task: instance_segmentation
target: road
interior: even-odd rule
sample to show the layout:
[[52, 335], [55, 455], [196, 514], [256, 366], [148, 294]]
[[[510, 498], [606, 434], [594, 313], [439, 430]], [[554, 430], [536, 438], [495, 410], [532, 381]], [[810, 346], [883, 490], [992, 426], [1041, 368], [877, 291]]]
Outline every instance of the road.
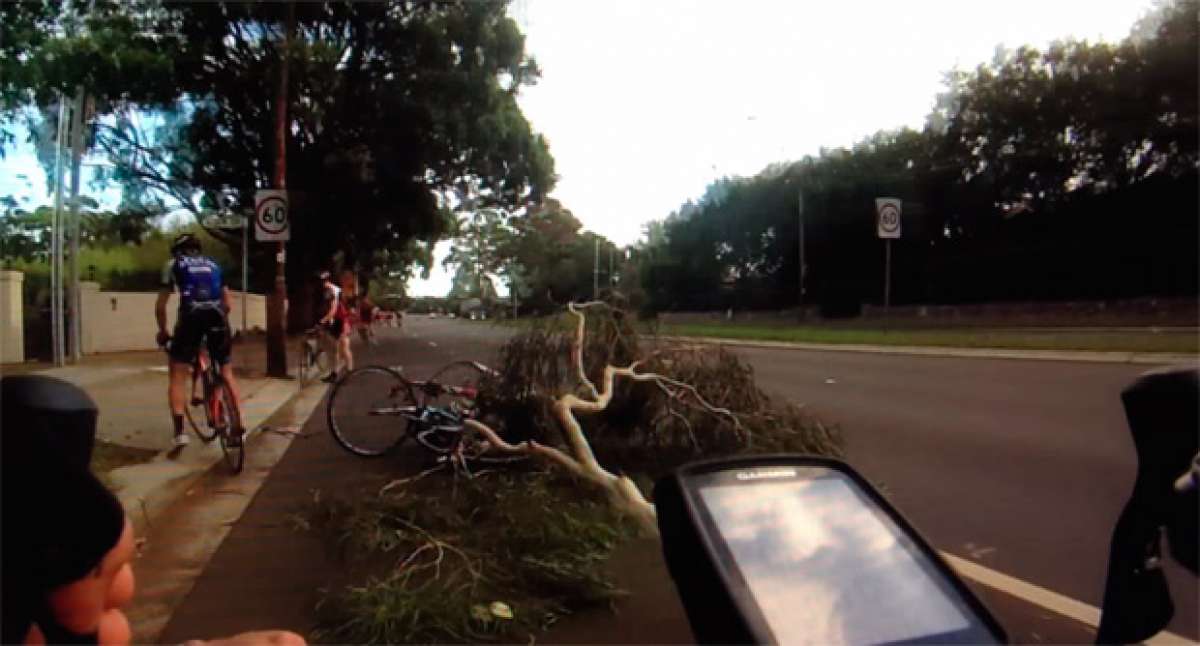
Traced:
[[[917, 357], [880, 354], [739, 348], [738, 352], [755, 368], [761, 386], [769, 393], [803, 405], [843, 429], [849, 462], [884, 489], [892, 501], [939, 549], [1092, 606], [1100, 606], [1111, 530], [1131, 489], [1137, 463], [1118, 394], [1148, 366], [1067, 362]], [[498, 326], [412, 316], [405, 324], [416, 337], [465, 358], [500, 343], [510, 332]], [[1196, 580], [1171, 562], [1166, 568], [1177, 610], [1169, 630], [1194, 640], [1200, 637]]]

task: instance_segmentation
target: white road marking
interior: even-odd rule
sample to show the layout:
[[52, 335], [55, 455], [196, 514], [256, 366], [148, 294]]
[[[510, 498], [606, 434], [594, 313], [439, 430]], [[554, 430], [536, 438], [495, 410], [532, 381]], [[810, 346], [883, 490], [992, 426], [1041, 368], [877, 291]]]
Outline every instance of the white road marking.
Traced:
[[[941, 552], [942, 557], [962, 576], [1079, 622], [1094, 628], [1099, 627], [1100, 609], [1041, 587], [1004, 574], [946, 552]], [[1163, 644], [1192, 644], [1196, 642], [1167, 631], [1163, 631], [1143, 643], [1152, 645]]]

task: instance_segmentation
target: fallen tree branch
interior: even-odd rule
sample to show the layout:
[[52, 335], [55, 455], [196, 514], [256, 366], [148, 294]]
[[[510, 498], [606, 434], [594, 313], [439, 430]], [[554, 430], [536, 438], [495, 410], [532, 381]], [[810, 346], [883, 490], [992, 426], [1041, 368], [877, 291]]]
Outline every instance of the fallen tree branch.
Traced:
[[[744, 430], [738, 416], [728, 409], [710, 404], [694, 386], [656, 373], [641, 373], [636, 370], [644, 361], [636, 361], [625, 367], [605, 365], [600, 389], [586, 376], [582, 353], [586, 331], [585, 309], [606, 305], [600, 301], [568, 305], [568, 311], [578, 319], [571, 347], [571, 358], [576, 376], [586, 392], [584, 398], [572, 393], [561, 394], [552, 404], [554, 415], [562, 430], [568, 451], [531, 441], [514, 444], [505, 441], [491, 427], [476, 420], [465, 420], [466, 427], [480, 434], [493, 449], [507, 454], [523, 454], [563, 468], [574, 476], [594, 484], [605, 491], [614, 505], [637, 521], [645, 533], [657, 535], [656, 510], [629, 477], [610, 472], [599, 463], [576, 415], [600, 413], [606, 409], [614, 396], [616, 378], [621, 377], [634, 381], [655, 383], [671, 400], [682, 400], [686, 393], [702, 409], [712, 414], [727, 417], [739, 434]], [[670, 411], [684, 421], [694, 446], [697, 442], [688, 421], [676, 411]]]

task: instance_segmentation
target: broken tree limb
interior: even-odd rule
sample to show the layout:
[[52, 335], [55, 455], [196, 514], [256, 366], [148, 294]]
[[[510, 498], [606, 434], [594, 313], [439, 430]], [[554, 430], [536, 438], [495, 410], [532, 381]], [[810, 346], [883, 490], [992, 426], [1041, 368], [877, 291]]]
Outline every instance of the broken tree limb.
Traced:
[[578, 319], [571, 347], [571, 359], [576, 376], [585, 391], [584, 398], [570, 392], [555, 398], [552, 408], [567, 444], [566, 450], [531, 441], [514, 444], [504, 441], [491, 427], [476, 420], [465, 420], [465, 426], [480, 434], [492, 448], [503, 453], [527, 455], [558, 466], [605, 491], [614, 506], [634, 519], [647, 534], [657, 535], [656, 510], [630, 478], [609, 471], [599, 464], [577, 416], [600, 413], [608, 407], [615, 393], [615, 381], [619, 377], [638, 382], [653, 382], [673, 400], [683, 401], [685, 393], [703, 410], [729, 419], [738, 433], [744, 432], [739, 417], [727, 408], [715, 406], [706, 400], [693, 385], [655, 373], [641, 373], [636, 370], [643, 361], [636, 361], [625, 367], [605, 365], [599, 389], [587, 376], [583, 360], [583, 348], [586, 332], [585, 309], [606, 305], [600, 301], [568, 305], [568, 311]]

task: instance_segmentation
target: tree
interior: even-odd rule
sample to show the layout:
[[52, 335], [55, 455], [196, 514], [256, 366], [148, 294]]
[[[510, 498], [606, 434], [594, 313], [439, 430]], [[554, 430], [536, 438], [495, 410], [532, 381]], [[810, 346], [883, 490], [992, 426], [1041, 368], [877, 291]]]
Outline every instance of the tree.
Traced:
[[[143, 0], [129, 3], [98, 2], [83, 16], [75, 5], [55, 5], [47, 12], [18, 13], [31, 32], [24, 65], [6, 56], [1, 76], [21, 66], [17, 84], [5, 86], [6, 115], [26, 104], [49, 104], [55, 93], [83, 84], [96, 99], [102, 117], [93, 142], [119, 167], [114, 179], [135, 187], [128, 194], [178, 197], [177, 203], [250, 209], [256, 189], [267, 185], [273, 167], [271, 101], [281, 56], [289, 61], [288, 185], [292, 188], [293, 239], [290, 244], [289, 285], [302, 284], [314, 266], [329, 264], [337, 254], [349, 266], [364, 266], [379, 249], [405, 248], [411, 240], [433, 240], [449, 231], [440, 209], [450, 193], [467, 194], [490, 206], [513, 208], [538, 201], [553, 184], [553, 163], [545, 139], [533, 132], [516, 103], [517, 91], [537, 78], [537, 65], [524, 54], [524, 38], [499, 2], [295, 3], [296, 35], [286, 53], [279, 47], [285, 4], [232, 2], [172, 4]], [[153, 144], [124, 127], [132, 110], [170, 116]]]
[[444, 267], [457, 267], [448, 299], [479, 298], [486, 304], [496, 299], [496, 293], [490, 277], [501, 272], [506, 264], [501, 251], [510, 232], [505, 225], [505, 214], [497, 209], [485, 208], [468, 212], [458, 223], [453, 245], [443, 263]]
[[572, 212], [555, 199], [546, 199], [544, 203], [531, 208], [522, 216], [512, 218], [509, 223], [513, 231], [502, 247], [502, 254], [510, 260], [510, 273], [519, 277], [530, 306], [542, 312], [552, 311], [573, 300], [587, 300], [593, 297], [596, 256], [599, 252], [601, 276], [600, 285], [606, 288], [611, 281], [608, 266], [609, 255], [617, 252], [616, 246], [604, 237], [591, 232], [581, 232], [582, 225]]
[[17, 201], [10, 196], [5, 196], [0, 202], [4, 209], [3, 214], [0, 218], [0, 258], [7, 262], [17, 260], [28, 262], [40, 261], [45, 262], [49, 254], [50, 221], [53, 209], [42, 207], [30, 213], [18, 207]]
[[993, 61], [968, 72], [950, 71], [923, 130], [880, 131], [847, 149], [832, 149], [790, 164], [775, 164], [750, 178], [725, 178], [712, 183], [698, 202], [689, 203], [647, 229], [647, 240], [638, 250], [638, 274], [652, 309], [776, 308], [796, 303], [799, 279], [797, 197], [803, 193], [808, 301], [820, 303], [826, 314], [853, 315], [866, 303], [882, 301], [883, 252], [874, 230], [874, 197], [893, 196], [905, 200], [904, 237], [893, 244], [893, 303], [1126, 297], [1151, 294], [1193, 296], [1197, 293], [1197, 153], [1198, 39], [1197, 0], [1177, 0], [1161, 3], [1136, 25], [1130, 38], [1117, 44], [1062, 41], [1042, 51], [1028, 47], [999, 51]]

